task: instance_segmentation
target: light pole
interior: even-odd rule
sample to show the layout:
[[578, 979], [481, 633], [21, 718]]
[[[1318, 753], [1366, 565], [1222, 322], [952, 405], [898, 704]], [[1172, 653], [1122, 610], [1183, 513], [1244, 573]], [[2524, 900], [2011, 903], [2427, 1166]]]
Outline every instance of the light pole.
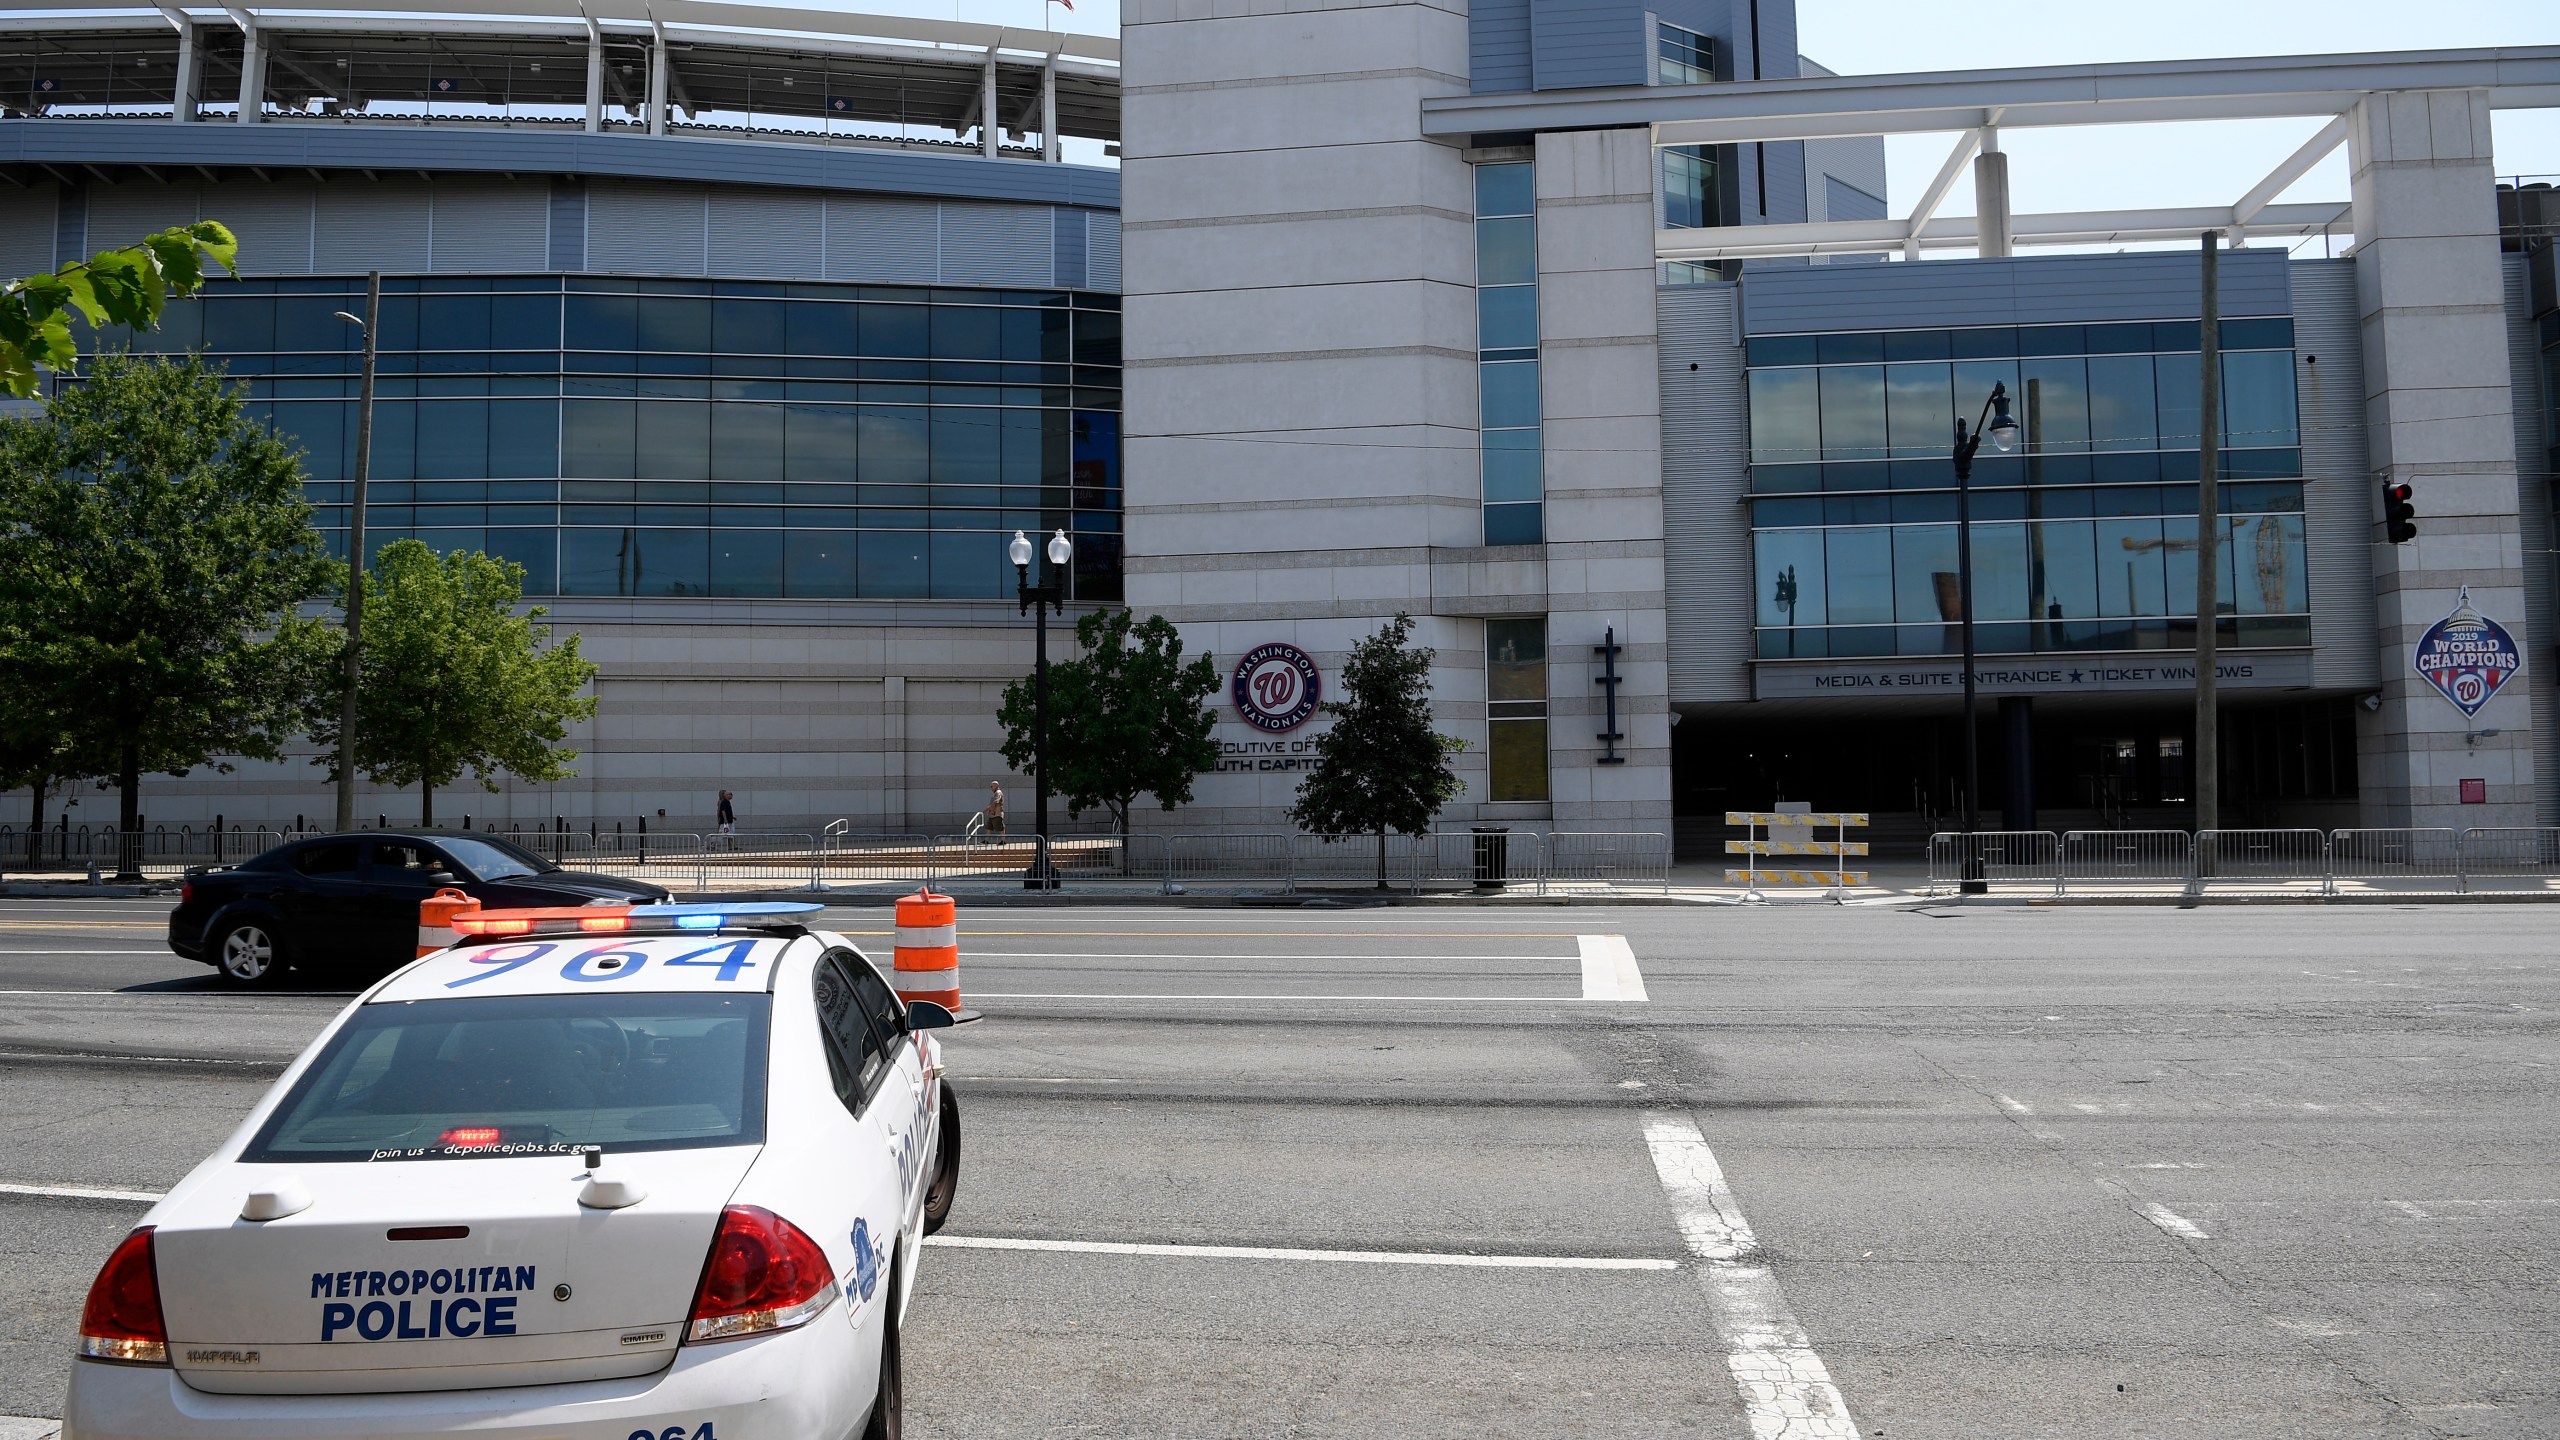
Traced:
[[364, 337], [359, 403], [359, 425], [351, 501], [348, 557], [350, 571], [346, 604], [346, 640], [344, 660], [344, 687], [338, 743], [335, 830], [341, 833], [354, 829], [355, 761], [358, 686], [360, 681], [361, 614], [366, 536], [366, 513], [375, 385], [381, 273], [369, 271], [366, 314], [362, 319], [345, 311], [335, 311], [335, 317], [357, 326]]
[[1073, 545], [1062, 527], [1055, 532], [1045, 546], [1050, 582], [1036, 587], [1029, 581], [1034, 544], [1019, 530], [1008, 543], [1007, 556], [1017, 570], [1019, 610], [1035, 615], [1035, 734], [1034, 765], [1036, 854], [1024, 877], [1025, 889], [1056, 890], [1058, 877], [1050, 855], [1047, 762], [1047, 693], [1046, 618], [1052, 607], [1063, 613], [1060, 579], [1073, 555]]
[[1965, 836], [1960, 894], [1987, 894], [1987, 879], [1979, 845], [1977, 709], [1974, 614], [1971, 565], [1969, 485], [1973, 459], [1986, 434], [1998, 452], [2007, 453], [2016, 446], [2019, 430], [2004, 383], [1995, 385], [1971, 432], [1958, 414], [1955, 420], [1955, 440], [1952, 455], [1957, 482], [1958, 512], [1958, 575], [1963, 701], [1963, 817]]

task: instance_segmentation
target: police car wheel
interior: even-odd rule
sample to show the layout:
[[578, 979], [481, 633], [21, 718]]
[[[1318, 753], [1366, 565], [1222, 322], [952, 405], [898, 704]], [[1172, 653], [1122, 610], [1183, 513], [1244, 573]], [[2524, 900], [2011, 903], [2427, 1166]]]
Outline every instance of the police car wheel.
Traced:
[[926, 1192], [923, 1208], [923, 1228], [928, 1235], [939, 1232], [947, 1221], [956, 1195], [961, 1153], [961, 1130], [959, 1105], [947, 1081], [942, 1090], [939, 1142], [935, 1172]]
[[869, 1417], [862, 1434], [862, 1440], [899, 1440], [903, 1432], [903, 1391], [900, 1332], [897, 1298], [901, 1281], [894, 1266], [880, 1291], [883, 1313], [882, 1347], [878, 1382]]
[[216, 946], [217, 967], [223, 981], [234, 985], [257, 986], [273, 984], [280, 978], [282, 969], [281, 956], [273, 932], [261, 924], [241, 923], [227, 929]]

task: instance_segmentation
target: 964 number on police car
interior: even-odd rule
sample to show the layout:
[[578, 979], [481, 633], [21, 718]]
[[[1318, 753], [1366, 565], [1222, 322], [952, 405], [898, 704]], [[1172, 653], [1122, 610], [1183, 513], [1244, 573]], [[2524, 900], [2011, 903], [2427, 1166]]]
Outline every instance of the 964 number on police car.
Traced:
[[639, 1429], [632, 1431], [625, 1440], [717, 1440], [711, 1421], [703, 1421], [697, 1427], [689, 1429], [683, 1424], [672, 1425], [658, 1431]]

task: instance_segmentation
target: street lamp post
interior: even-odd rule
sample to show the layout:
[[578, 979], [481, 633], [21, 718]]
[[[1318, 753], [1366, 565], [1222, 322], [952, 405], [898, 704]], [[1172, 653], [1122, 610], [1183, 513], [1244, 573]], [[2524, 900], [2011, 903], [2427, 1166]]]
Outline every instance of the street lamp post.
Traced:
[[2007, 453], [2016, 446], [2019, 430], [2004, 384], [1996, 384], [1971, 431], [1957, 415], [1952, 456], [1957, 482], [1958, 581], [1963, 701], [1963, 819], [1965, 836], [1960, 894], [1987, 894], [1987, 878], [1978, 838], [1978, 722], [1970, 531], [1969, 484], [1974, 456], [1986, 434], [1998, 452]]
[[1050, 854], [1048, 761], [1046, 618], [1052, 607], [1063, 614], [1061, 579], [1073, 555], [1073, 545], [1062, 527], [1045, 544], [1050, 582], [1036, 587], [1030, 583], [1030, 568], [1034, 555], [1033, 543], [1019, 530], [1007, 545], [1008, 558], [1017, 570], [1019, 611], [1035, 615], [1035, 730], [1034, 765], [1036, 854], [1023, 879], [1026, 889], [1052, 890], [1058, 888], [1058, 876]]
[[357, 692], [360, 679], [361, 614], [366, 536], [366, 512], [374, 402], [381, 276], [378, 270], [368, 273], [367, 311], [363, 319], [344, 311], [335, 311], [335, 317], [357, 326], [364, 337], [359, 403], [359, 428], [350, 508], [344, 685], [338, 741], [335, 830], [341, 833], [354, 829]]

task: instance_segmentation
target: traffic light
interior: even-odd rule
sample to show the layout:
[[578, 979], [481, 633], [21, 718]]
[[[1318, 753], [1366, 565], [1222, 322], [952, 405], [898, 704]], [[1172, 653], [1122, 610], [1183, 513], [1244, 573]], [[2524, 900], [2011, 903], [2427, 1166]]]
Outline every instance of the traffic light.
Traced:
[[2413, 539], [2417, 534], [2412, 487], [2404, 482], [2384, 485], [2383, 494], [2386, 537], [2391, 544], [2401, 544]]

